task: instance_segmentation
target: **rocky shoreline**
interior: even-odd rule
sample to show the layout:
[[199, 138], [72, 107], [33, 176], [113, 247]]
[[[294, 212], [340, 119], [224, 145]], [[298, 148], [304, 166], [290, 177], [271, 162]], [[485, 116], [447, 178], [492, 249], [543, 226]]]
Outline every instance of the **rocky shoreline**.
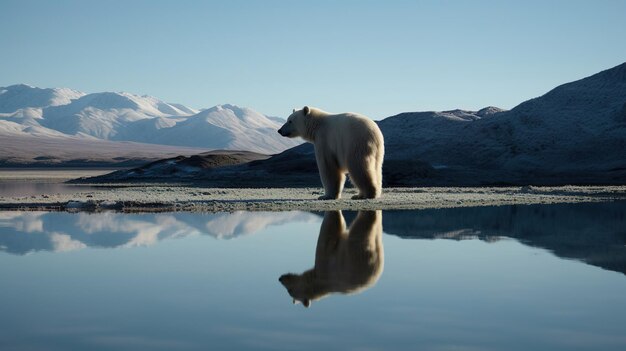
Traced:
[[351, 195], [355, 194], [356, 190], [352, 188], [344, 190], [343, 199], [331, 201], [321, 201], [316, 198], [322, 194], [322, 188], [212, 188], [195, 186], [153, 185], [115, 186], [115, 184], [100, 185], [103, 190], [94, 190], [65, 194], [47, 194], [25, 197], [0, 197], [0, 210], [25, 211], [48, 211], [91, 212], [108, 211], [131, 212], [168, 212], [179, 211], [202, 212], [263, 211], [283, 211], [296, 210], [315, 211], [338, 210], [371, 210], [375, 209], [390, 210], [511, 205], [616, 201], [626, 200], [626, 186], [575, 186], [541, 187], [530, 186], [518, 187], [436, 187], [386, 188], [382, 197], [374, 200], [350, 200]]

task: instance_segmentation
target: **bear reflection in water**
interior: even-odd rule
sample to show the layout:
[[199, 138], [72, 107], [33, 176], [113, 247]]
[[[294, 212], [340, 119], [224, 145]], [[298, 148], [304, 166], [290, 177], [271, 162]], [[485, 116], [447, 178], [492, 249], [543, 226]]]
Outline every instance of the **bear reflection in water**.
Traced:
[[286, 289], [293, 299], [294, 304], [300, 302], [306, 307], [310, 306], [311, 302], [322, 298], [329, 294], [336, 293], [346, 294], [359, 292], [370, 287], [376, 283], [382, 273], [384, 261], [384, 256], [382, 240], [382, 216], [381, 211], [359, 211], [356, 217], [348, 229], [341, 211], [329, 211], [325, 213], [317, 243], [314, 267], [300, 274], [287, 273], [281, 276], [279, 280]]

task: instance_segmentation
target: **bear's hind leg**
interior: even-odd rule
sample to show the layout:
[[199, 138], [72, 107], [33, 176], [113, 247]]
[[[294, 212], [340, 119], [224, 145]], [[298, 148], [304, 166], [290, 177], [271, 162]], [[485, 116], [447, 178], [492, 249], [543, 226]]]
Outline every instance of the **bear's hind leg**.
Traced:
[[349, 165], [349, 172], [352, 183], [359, 189], [359, 193], [351, 198], [353, 199], [372, 199], [380, 196], [380, 189], [378, 185], [378, 173], [376, 169], [376, 161], [368, 156], [365, 160], [361, 159], [362, 160], [354, 159]]

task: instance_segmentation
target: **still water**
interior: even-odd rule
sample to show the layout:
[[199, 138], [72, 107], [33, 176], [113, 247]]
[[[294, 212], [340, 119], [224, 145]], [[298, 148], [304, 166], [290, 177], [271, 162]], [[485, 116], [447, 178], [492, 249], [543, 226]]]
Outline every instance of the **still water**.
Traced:
[[38, 197], [44, 195], [74, 193], [74, 192], [105, 189], [102, 187], [97, 187], [75, 184], [67, 184], [65, 181], [82, 177], [91, 177], [109, 173], [117, 169], [64, 169], [66, 168], [54, 169], [36, 168], [14, 169], [0, 168], [0, 197], [22, 197], [27, 196]]
[[625, 350], [626, 346], [626, 203], [603, 203], [491, 207], [410, 211], [231, 213], [205, 214], [181, 213], [159, 214], [0, 212], [0, 350], [215, 350], [258, 349], [307, 350]]

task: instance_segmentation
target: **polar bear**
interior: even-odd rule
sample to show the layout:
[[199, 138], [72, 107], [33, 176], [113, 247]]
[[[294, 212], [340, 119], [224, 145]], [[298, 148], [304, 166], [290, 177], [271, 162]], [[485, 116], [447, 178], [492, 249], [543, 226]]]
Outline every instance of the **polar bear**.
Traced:
[[359, 189], [359, 193], [351, 198], [356, 199], [370, 199], [380, 197], [382, 190], [382, 166], [384, 155], [384, 141], [382, 133], [375, 122], [368, 118], [354, 113], [331, 114], [316, 108], [306, 106], [301, 110], [294, 110], [286, 122], [277, 132], [285, 137], [300, 137], [309, 142], [314, 144], [317, 164], [325, 193], [319, 200], [338, 199], [341, 195], [347, 172], [352, 182]]
[[384, 253], [382, 241], [382, 215], [380, 210], [376, 211], [360, 211], [347, 231], [344, 217], [340, 211], [329, 211], [325, 213], [317, 243], [314, 267], [301, 274], [288, 273], [281, 276], [279, 280], [293, 299], [294, 304], [300, 302], [306, 307], [310, 306], [311, 302], [332, 293], [356, 293], [372, 286], [377, 282], [383, 270], [384, 262]]

